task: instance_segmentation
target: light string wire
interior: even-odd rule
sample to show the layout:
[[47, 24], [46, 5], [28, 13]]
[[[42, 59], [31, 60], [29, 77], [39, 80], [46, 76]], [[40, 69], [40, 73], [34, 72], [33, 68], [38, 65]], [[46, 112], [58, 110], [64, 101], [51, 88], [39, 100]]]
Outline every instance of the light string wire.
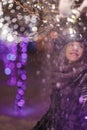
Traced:
[[16, 0], [12, 0], [17, 4], [21, 7], [21, 8], [25, 10], [30, 14], [34, 14], [38, 16], [39, 14], [35, 12], [30, 11], [29, 9], [24, 6], [19, 2]]

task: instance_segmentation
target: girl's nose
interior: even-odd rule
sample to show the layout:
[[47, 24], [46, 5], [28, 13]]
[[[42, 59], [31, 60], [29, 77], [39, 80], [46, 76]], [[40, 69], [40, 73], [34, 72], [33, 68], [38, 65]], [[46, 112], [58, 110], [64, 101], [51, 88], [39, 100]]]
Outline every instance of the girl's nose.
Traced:
[[75, 45], [73, 47], [74, 50], [78, 51], [78, 47], [79, 46]]

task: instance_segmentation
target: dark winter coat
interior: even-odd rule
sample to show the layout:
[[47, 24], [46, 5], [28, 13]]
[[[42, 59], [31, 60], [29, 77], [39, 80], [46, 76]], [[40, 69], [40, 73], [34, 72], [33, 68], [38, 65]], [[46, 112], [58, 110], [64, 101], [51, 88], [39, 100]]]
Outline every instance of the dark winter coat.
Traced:
[[53, 89], [50, 98], [51, 96], [51, 103], [48, 111], [47, 112], [36, 125], [32, 130], [87, 130], [87, 69], [84, 70], [78, 74], [78, 75], [72, 82], [72, 84], [68, 84], [68, 85], [62, 88], [56, 88], [56, 87]]

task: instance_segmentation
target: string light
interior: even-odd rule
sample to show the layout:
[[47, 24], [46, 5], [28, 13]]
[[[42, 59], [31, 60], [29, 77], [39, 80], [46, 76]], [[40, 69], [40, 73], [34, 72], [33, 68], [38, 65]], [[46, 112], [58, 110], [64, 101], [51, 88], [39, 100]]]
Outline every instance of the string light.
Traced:
[[[59, 14], [61, 13], [59, 9], [59, 2], [54, 0], [52, 1], [48, 1], [44, 0], [40, 1], [34, 0], [25, 0], [25, 2], [21, 0], [20, 1], [16, 0], [9, 0], [5, 2], [4, 0], [1, 3], [1, 8], [2, 12], [3, 12], [2, 18], [4, 18], [4, 22], [2, 22], [0, 24], [2, 28], [3, 24], [4, 23], [9, 23], [9, 27], [11, 31], [7, 32], [13, 35], [6, 38], [6, 39], [9, 43], [9, 37], [13, 40], [17, 39], [16, 42], [17, 43], [21, 42], [20, 35], [21, 34], [22, 34], [28, 38], [30, 42], [30, 40], [36, 41], [34, 40], [38, 39], [38, 37], [44, 33], [44, 35], [45, 35], [49, 34], [52, 29], [55, 29], [58, 33], [62, 32], [61, 26], [63, 25], [64, 27], [68, 24], [69, 27], [69, 24], [75, 24], [81, 13], [81, 11], [82, 5], [80, 9], [80, 1], [75, 1], [70, 11], [71, 11], [70, 15], [66, 15], [63, 17]], [[14, 36], [14, 31], [15, 31], [19, 32], [15, 35]], [[9, 18], [5, 18], [5, 14], [7, 17], [9, 13]], [[5, 9], [3, 10], [2, 10], [2, 6]], [[61, 21], [61, 19], [64, 19], [64, 21]], [[67, 7], [69, 4], [70, 3], [67, 3]], [[76, 6], [79, 7], [79, 8], [74, 7]], [[2, 29], [1, 33], [3, 31]], [[72, 2], [71, 3], [72, 5]], [[69, 8], [70, 10], [70, 7]]]
[[19, 44], [18, 49], [17, 62], [16, 67], [17, 65], [17, 73], [18, 77], [17, 82], [17, 91], [15, 103], [16, 110], [20, 112], [23, 108], [25, 103], [25, 98], [24, 94], [26, 87], [26, 78], [27, 80], [26, 69], [25, 69], [27, 62], [27, 56], [28, 58], [27, 51], [27, 43], [28, 43], [27, 39], [22, 37], [22, 39], [23, 41]]
[[4, 63], [4, 67], [5, 67], [4, 71], [7, 76], [9, 76], [7, 83], [7, 84], [11, 86], [15, 86], [16, 84], [16, 65], [15, 67], [16, 61], [15, 63], [17, 56], [17, 46], [14, 44], [8, 48], [8, 52], [7, 55], [6, 53], [3, 61]]

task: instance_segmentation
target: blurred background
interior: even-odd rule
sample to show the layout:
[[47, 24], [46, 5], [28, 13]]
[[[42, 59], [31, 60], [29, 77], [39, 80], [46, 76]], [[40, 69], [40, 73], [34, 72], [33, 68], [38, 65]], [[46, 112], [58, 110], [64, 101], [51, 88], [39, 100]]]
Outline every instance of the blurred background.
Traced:
[[87, 38], [87, 0], [47, 0], [1, 0], [0, 3], [0, 130], [30, 130], [42, 116], [48, 108], [50, 104], [50, 95], [51, 91], [50, 80], [51, 82], [50, 76], [51, 68], [56, 69], [51, 63], [53, 58], [58, 55], [61, 47], [65, 44], [64, 41], [57, 40], [67, 34], [74, 36], [78, 33]]

